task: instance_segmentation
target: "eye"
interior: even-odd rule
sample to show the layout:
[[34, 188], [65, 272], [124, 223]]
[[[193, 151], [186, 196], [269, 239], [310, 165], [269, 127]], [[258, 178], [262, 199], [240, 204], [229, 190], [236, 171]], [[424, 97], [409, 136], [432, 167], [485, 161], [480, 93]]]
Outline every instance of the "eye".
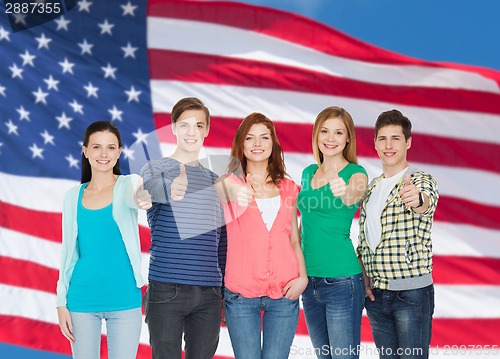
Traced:
[[337, 131], [336, 134], [340, 136], [341, 135], [343, 135], [343, 132], [341, 131]]
[[320, 131], [322, 134], [326, 134], [327, 132], [327, 130], [324, 130], [324, 129]]
[[271, 139], [267, 136], [263, 136], [262, 139], [267, 140]]
[[251, 140], [254, 138], [249, 136], [244, 139], [247, 141]]

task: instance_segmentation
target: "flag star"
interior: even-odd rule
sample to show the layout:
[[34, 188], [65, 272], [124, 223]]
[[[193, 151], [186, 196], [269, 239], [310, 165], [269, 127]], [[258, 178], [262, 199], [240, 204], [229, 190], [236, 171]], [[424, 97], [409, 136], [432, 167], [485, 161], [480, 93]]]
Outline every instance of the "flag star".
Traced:
[[107, 33], [110, 35], [112, 35], [112, 33], [111, 29], [115, 26], [114, 24], [110, 24], [107, 19], [105, 19], [104, 23], [98, 25], [101, 29], [101, 33], [99, 34], [103, 35], [103, 34]]
[[60, 129], [64, 127], [68, 129], [70, 129], [70, 125], [69, 124], [73, 119], [69, 117], [68, 118], [64, 112], [61, 115], [61, 116], [56, 117], [57, 121], [59, 122], [58, 129]]
[[30, 121], [29, 114], [30, 116], [30, 112], [26, 111], [22, 105], [20, 108], [16, 109], [16, 110], [20, 115], [20, 120], [26, 119], [24, 120]]
[[121, 48], [124, 52], [124, 58], [130, 57], [135, 58], [135, 52], [139, 49], [136, 47], [132, 47], [129, 41], [127, 44], [127, 47], [121, 47]]
[[132, 16], [135, 16], [134, 11], [136, 10], [138, 6], [133, 6], [130, 1], [125, 5], [121, 5], [121, 7], [123, 10], [123, 12], [122, 16], [124, 16], [128, 14]]
[[13, 134], [19, 135], [17, 131], [18, 127], [13, 123], [11, 119], [9, 119], [9, 122], [5, 123], [8, 129], [8, 134], [15, 133]]
[[141, 142], [145, 144], [147, 144], [146, 138], [147, 140], [147, 134], [144, 134], [140, 128], [139, 127], [138, 131], [133, 133], [133, 135], [136, 139], [136, 141]]
[[134, 160], [134, 150], [133, 150], [126, 146], [124, 146], [122, 151], [126, 159]]
[[40, 133], [44, 140], [44, 145], [46, 145], [48, 143], [55, 145], [54, 140], [54, 136], [50, 135], [46, 129], [43, 133]]
[[69, 162], [69, 167], [75, 167], [76, 169], [80, 168], [78, 166], [78, 160], [74, 158], [70, 153], [69, 155], [64, 158]]
[[55, 80], [52, 76], [51, 74], [48, 79], [44, 79], [43, 81], [47, 83], [48, 90], [54, 89], [57, 91], [58, 91], [58, 87], [57, 87], [60, 81], [59, 80]]
[[63, 74], [67, 72], [73, 74], [73, 72], [72, 68], [75, 64], [74, 63], [70, 63], [66, 57], [65, 56], [64, 62], [59, 62], [59, 63], [63, 69]]
[[66, 31], [68, 31], [68, 24], [72, 21], [64, 19], [64, 16], [63, 16], [58, 19], [53, 21], [57, 24], [57, 28], [56, 30], [58, 31], [62, 29], [63, 29]]
[[72, 100], [74, 101], [68, 104], [74, 109], [72, 110], [76, 113], [79, 113], [83, 115], [83, 106], [80, 104], [75, 100]]
[[79, 1], [78, 2], [79, 12], [85, 11], [89, 13], [90, 13], [90, 7], [93, 3], [86, 0], [81, 0]]
[[28, 64], [33, 67], [34, 67], [33, 61], [36, 57], [35, 55], [31, 55], [28, 51], [27, 49], [24, 54], [20, 54], [20, 56], [23, 60], [23, 66], [25, 66]]
[[4, 96], [5, 97], [6, 97], [5, 93], [6, 87], [0, 85], [0, 95]]
[[22, 72], [25, 71], [21, 68], [18, 68], [16, 64], [14, 64], [8, 68], [12, 71], [12, 78], [14, 78], [18, 77], [22, 79], [23, 79], [22, 74]]
[[35, 97], [36, 97], [35, 102], [35, 104], [41, 102], [46, 105], [47, 104], [46, 99], [46, 97], [50, 94], [47, 92], [43, 92], [41, 88], [39, 86], [38, 89], [36, 92], [32, 92]]
[[84, 43], [79, 43], [78, 46], [82, 49], [81, 54], [82, 55], [86, 53], [87, 53], [90, 55], [92, 55], [92, 48], [94, 45], [90, 43], [89, 44], [85, 38], [83, 42]]
[[134, 101], [139, 102], [139, 95], [143, 92], [141, 91], [136, 91], [133, 85], [130, 90], [125, 92], [128, 96], [128, 102]]
[[97, 91], [100, 89], [98, 88], [93, 86], [91, 82], [88, 82], [90, 83], [86, 86], [84, 86], [84, 88], [87, 92], [87, 97], [89, 97], [93, 96], [96, 98], [98, 98]]
[[106, 67], [101, 67], [105, 74], [104, 73], [104, 78], [113, 77], [111, 78], [116, 79], [115, 74], [115, 73], [117, 70], [117, 68], [110, 67], [112, 66], [110, 64], [109, 61]]
[[1, 25], [0, 27], [0, 41], [4, 40], [4, 39], [8, 41], [10, 41], [9, 35], [9, 31], [8, 33]]
[[28, 148], [32, 151], [32, 158], [34, 158], [38, 157], [42, 159], [43, 159], [43, 154], [44, 149], [40, 148], [34, 143], [33, 144], [31, 147]]
[[121, 116], [123, 112], [117, 109], [116, 106], [113, 106], [113, 108], [108, 110], [108, 111], [112, 116], [112, 121], [115, 120], [123, 121], [122, 117]]
[[0, 156], [1, 154], [1, 148], [3, 145], [4, 144], [0, 142]]
[[20, 24], [24, 26], [26, 26], [27, 25], [26, 20], [27, 16], [26, 14], [16, 13], [18, 14], [13, 14], [14, 20], [15, 20], [15, 24]]
[[52, 39], [45, 37], [44, 33], [42, 33], [40, 37], [34, 39], [38, 42], [38, 49], [45, 48], [49, 49], [48, 43], [49, 44], [52, 40]]

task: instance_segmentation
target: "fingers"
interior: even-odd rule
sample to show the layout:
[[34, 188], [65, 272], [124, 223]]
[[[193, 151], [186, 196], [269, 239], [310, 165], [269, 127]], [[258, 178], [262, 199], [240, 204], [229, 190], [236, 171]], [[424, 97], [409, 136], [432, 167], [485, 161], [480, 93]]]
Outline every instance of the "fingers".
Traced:
[[152, 201], [151, 196], [148, 191], [143, 188], [143, 179], [144, 178], [140, 177], [138, 182], [138, 186], [135, 193], [135, 198], [138, 208], [141, 209], [146, 210], [152, 207]]
[[400, 190], [399, 195], [403, 203], [404, 204], [409, 207], [414, 207], [418, 206], [420, 201], [419, 196], [419, 191], [417, 187], [415, 185], [411, 184], [411, 179], [409, 174], [407, 174], [405, 178], [404, 185], [402, 189]]
[[338, 169], [336, 165], [334, 165], [334, 174], [332, 179], [330, 182], [330, 187], [333, 195], [338, 197], [342, 197], [346, 195], [347, 193], [347, 186], [344, 180], [340, 177], [339, 178]]
[[367, 288], [366, 289], [366, 295], [372, 302], [375, 301], [375, 297], [374, 296], [371, 288], [369, 287]]
[[58, 307], [58, 314], [59, 324], [62, 334], [69, 340], [73, 342], [75, 340], [73, 334], [73, 327], [71, 317], [69, 311], [64, 307]]
[[184, 164], [180, 164], [180, 172], [179, 176], [175, 178], [172, 182], [171, 187], [171, 194], [170, 196], [172, 200], [177, 201], [178, 201], [182, 200], [185, 196], [187, 190], [188, 184], [187, 174], [186, 173], [186, 169]]
[[411, 185], [411, 181], [410, 174], [407, 174], [405, 178], [405, 186], [407, 186]]
[[187, 178], [185, 164], [180, 164], [180, 173], [179, 177], [185, 178], [187, 182]]
[[251, 204], [253, 195], [253, 193], [251, 185], [251, 174], [247, 173], [246, 178], [245, 186], [241, 186], [237, 194], [237, 202], [239, 206], [243, 207], [247, 207]]

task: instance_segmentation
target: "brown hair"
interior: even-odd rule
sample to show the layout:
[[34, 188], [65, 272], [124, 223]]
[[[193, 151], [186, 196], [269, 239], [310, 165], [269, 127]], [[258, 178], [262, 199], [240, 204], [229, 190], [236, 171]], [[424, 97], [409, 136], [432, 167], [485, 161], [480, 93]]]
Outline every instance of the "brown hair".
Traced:
[[174, 125], [182, 114], [182, 113], [188, 110], [202, 110], [205, 114], [207, 127], [210, 125], [210, 114], [208, 109], [200, 99], [193, 97], [188, 97], [180, 100], [176, 103], [172, 109], [171, 114], [171, 120]]
[[335, 106], [324, 108], [317, 116], [314, 124], [312, 138], [312, 146], [314, 157], [318, 165], [321, 166], [323, 159], [323, 155], [319, 149], [318, 142], [318, 136], [321, 128], [326, 120], [334, 118], [340, 118], [343, 122], [347, 129], [348, 141], [343, 151], [343, 155], [346, 160], [357, 165], [356, 140], [354, 122], [350, 114], [345, 109]]
[[382, 127], [389, 126], [402, 126], [402, 131], [405, 137], [405, 140], [407, 140], [411, 137], [411, 133], [412, 125], [410, 120], [399, 111], [395, 109], [383, 112], [382, 112], [377, 119], [374, 130], [375, 135], [375, 139], [377, 138], [378, 132]]
[[241, 168], [245, 177], [246, 175], [247, 160], [244, 155], [244, 142], [247, 135], [253, 125], [258, 124], [263, 124], [269, 129], [271, 136], [273, 145], [271, 154], [268, 160], [267, 170], [272, 181], [276, 186], [287, 175], [285, 167], [283, 151], [279, 142], [273, 122], [263, 114], [254, 112], [249, 115], [242, 121], [237, 130], [233, 140], [231, 151], [231, 158], [228, 167], [228, 173], [241, 174], [238, 171], [241, 163]]

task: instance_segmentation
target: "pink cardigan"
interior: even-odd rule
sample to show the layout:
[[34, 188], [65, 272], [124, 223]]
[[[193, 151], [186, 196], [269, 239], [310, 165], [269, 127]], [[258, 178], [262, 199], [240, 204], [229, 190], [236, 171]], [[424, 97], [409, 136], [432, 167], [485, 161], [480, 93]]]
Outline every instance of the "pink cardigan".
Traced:
[[[299, 276], [298, 261], [290, 242], [291, 227], [294, 205], [300, 188], [292, 180], [284, 178], [281, 182], [279, 187], [281, 200], [277, 216], [270, 231], [263, 222], [261, 214], [254, 198], [248, 208], [240, 207], [236, 201], [228, 203], [222, 202], [227, 226], [228, 240], [227, 258], [225, 276], [225, 286], [233, 292], [248, 298], [253, 298], [265, 296], [275, 299], [283, 297], [281, 291], [289, 281]], [[243, 184], [240, 178], [233, 175], [229, 177], [236, 182]]]

